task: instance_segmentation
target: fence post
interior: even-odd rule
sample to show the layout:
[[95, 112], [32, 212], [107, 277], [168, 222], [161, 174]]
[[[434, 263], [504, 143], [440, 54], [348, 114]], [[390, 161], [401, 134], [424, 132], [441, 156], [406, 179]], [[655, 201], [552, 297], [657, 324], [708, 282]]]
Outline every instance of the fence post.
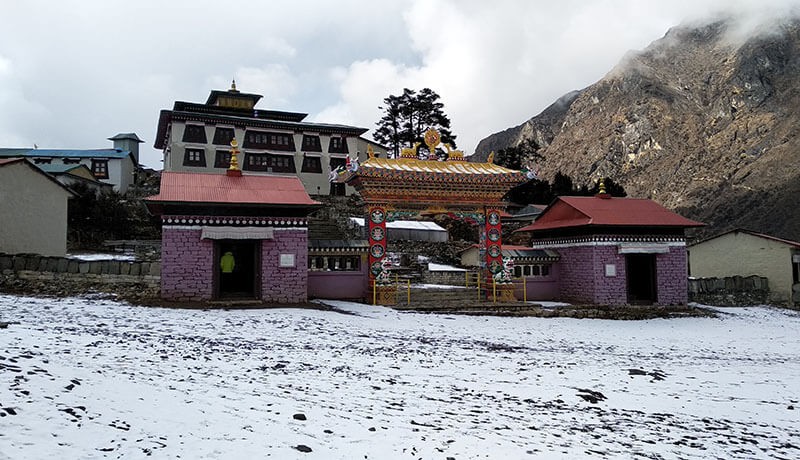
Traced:
[[410, 279], [407, 279], [407, 305], [410, 305]]
[[377, 295], [376, 288], [376, 281], [377, 280], [373, 279], [373, 301], [373, 305], [374, 307], [377, 303], [376, 300]]
[[476, 276], [477, 280], [477, 291], [478, 301], [481, 301], [481, 278], [482, 276], [480, 272], [478, 272]]
[[523, 279], [523, 298], [524, 302], [527, 302], [527, 278], [523, 276], [522, 281]]
[[495, 281], [493, 277], [492, 285], [493, 291], [493, 303], [496, 303], [496, 279]]

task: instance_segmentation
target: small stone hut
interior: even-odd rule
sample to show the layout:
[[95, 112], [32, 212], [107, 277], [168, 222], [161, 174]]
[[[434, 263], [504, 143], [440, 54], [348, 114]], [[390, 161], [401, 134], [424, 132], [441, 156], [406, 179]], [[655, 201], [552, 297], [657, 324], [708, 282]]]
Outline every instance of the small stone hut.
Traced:
[[[307, 215], [320, 205], [311, 199], [297, 176], [267, 176], [173, 172], [162, 172], [160, 193], [146, 200], [149, 210], [162, 219], [162, 258], [161, 297], [170, 300], [257, 300], [276, 303], [298, 303], [307, 301], [308, 263]], [[229, 252], [234, 262], [222, 263], [222, 259]]]
[[688, 302], [688, 274], [685, 229], [704, 225], [683, 217], [648, 199], [616, 198], [603, 192], [593, 197], [559, 197], [547, 207], [533, 224], [516, 231], [531, 234], [530, 246], [535, 249], [556, 250], [560, 256], [558, 264], [560, 299], [577, 303], [606, 305], [641, 304], [667, 305], [684, 304]]

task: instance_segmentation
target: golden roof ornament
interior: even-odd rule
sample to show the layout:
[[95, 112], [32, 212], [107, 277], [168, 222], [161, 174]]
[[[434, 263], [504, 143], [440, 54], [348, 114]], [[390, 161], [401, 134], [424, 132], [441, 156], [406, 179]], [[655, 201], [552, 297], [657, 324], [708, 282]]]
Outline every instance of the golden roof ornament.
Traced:
[[463, 151], [458, 150], [454, 150], [450, 144], [443, 144], [447, 151], [447, 161], [465, 161]]
[[599, 180], [599, 193], [602, 194], [606, 194], [605, 181], [604, 177]]
[[238, 154], [239, 152], [238, 147], [238, 143], [235, 138], [230, 141], [231, 150], [230, 151], [231, 156], [230, 161], [230, 165], [226, 173], [229, 176], [241, 176], [242, 174], [239, 166], [238, 159]]
[[417, 159], [417, 151], [419, 147], [421, 144], [420, 142], [416, 142], [412, 148], [403, 148], [401, 151], [401, 158], [404, 159]]
[[231, 88], [230, 86], [229, 92], [233, 93], [237, 93], [239, 92], [236, 87], [235, 79], [236, 78], [232, 79]]
[[436, 147], [440, 144], [441, 140], [441, 136], [439, 132], [433, 128], [429, 128], [424, 134], [424, 140], [428, 148], [429, 152], [429, 158], [435, 156], [435, 151]]
[[491, 163], [490, 164], [494, 163], [494, 157], [495, 153], [493, 150], [489, 155], [487, 159], [487, 163]]
[[372, 145], [368, 145], [367, 150], [368, 159], [375, 158], [375, 153], [373, 148]]

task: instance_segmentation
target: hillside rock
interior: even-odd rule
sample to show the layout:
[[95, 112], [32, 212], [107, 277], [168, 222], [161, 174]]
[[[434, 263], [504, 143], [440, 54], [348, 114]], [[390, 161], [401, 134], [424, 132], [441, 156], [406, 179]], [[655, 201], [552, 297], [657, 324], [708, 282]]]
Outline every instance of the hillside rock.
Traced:
[[800, 189], [800, 18], [794, 17], [775, 22], [743, 38], [734, 18], [677, 27], [642, 51], [629, 53], [611, 72], [595, 84], [579, 92], [573, 92], [543, 112], [522, 125], [491, 136], [478, 144], [480, 148], [497, 150], [533, 136], [542, 147], [541, 176], [550, 180], [559, 170], [576, 179], [576, 183], [589, 183], [608, 176], [624, 186], [629, 196], [651, 198], [680, 213], [708, 224], [701, 232], [706, 235], [735, 227], [743, 227], [800, 241], [800, 209], [796, 205]]

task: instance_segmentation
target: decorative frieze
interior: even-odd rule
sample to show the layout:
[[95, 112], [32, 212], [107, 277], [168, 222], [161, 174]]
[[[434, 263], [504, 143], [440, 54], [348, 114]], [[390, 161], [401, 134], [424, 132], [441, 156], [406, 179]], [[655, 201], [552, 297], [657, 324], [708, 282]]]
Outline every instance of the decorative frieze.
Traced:
[[229, 216], [162, 216], [162, 224], [167, 225], [193, 225], [216, 226], [238, 226], [261, 227], [266, 226], [289, 227], [306, 227], [309, 221], [305, 218], [291, 217], [284, 218], [280, 217], [267, 217]]

